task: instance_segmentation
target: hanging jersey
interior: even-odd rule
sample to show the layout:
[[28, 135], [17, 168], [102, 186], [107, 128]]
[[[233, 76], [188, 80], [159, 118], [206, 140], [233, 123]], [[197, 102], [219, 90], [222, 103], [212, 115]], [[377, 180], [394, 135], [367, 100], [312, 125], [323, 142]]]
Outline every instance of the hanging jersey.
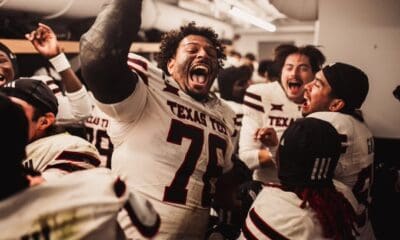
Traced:
[[101, 162], [97, 149], [91, 144], [85, 140], [79, 137], [73, 136], [67, 133], [62, 133], [38, 139], [28, 144], [26, 148], [27, 156], [23, 163], [25, 166], [42, 173], [43, 177], [48, 181], [55, 179], [62, 175], [76, 171], [98, 167], [105, 167], [105, 162]]
[[91, 116], [85, 120], [84, 124], [86, 136], [86, 139], [94, 145], [97, 149], [100, 155], [101, 161], [106, 163], [106, 167], [111, 168], [111, 158], [114, 147], [108, 134], [107, 131], [110, 121], [109, 117], [104, 113], [94, 104]]
[[[302, 117], [301, 112], [301, 106], [296, 104], [288, 99], [279, 82], [272, 82], [268, 83], [264, 83], [251, 85], [247, 90], [245, 95], [243, 107], [243, 116], [242, 125], [239, 142], [239, 157], [247, 164], [250, 169], [255, 169], [253, 176], [254, 180], [261, 181], [265, 183], [271, 181], [278, 182], [276, 167], [259, 168], [259, 161], [258, 154], [260, 149], [265, 148], [260, 141], [254, 140], [254, 135], [257, 129], [262, 128], [270, 127], [274, 128], [279, 139], [288, 126], [297, 119]], [[270, 147], [269, 149], [273, 156], [273, 160], [275, 163], [275, 154], [278, 147]]]
[[116, 239], [116, 222], [117, 214], [121, 208], [131, 209], [131, 216], [134, 220], [136, 228], [146, 236], [154, 236], [157, 232], [160, 222], [157, 214], [149, 202], [141, 197], [127, 191], [124, 182], [112, 176], [109, 170], [102, 168], [82, 171], [66, 175], [51, 182], [46, 182], [18, 193], [0, 202], [0, 225], [1, 239]]
[[231, 157], [233, 150], [231, 137], [234, 132], [234, 113], [227, 105], [223, 103], [214, 95], [210, 94], [207, 102], [198, 102], [181, 90], [176, 82], [172, 78], [165, 76], [161, 70], [150, 65], [147, 60], [137, 55], [129, 54], [128, 64], [139, 77], [134, 92], [122, 102], [111, 104], [97, 103], [102, 111], [112, 118], [108, 132], [114, 145], [114, 151], [112, 159], [112, 170], [126, 179], [128, 186], [149, 199], [160, 214], [162, 222], [158, 237], [162, 239], [169, 238], [175, 239], [184, 238], [203, 238], [207, 225], [211, 195], [214, 189], [213, 185], [217, 177], [224, 171], [232, 167]]
[[331, 123], [336, 128], [342, 139], [342, 154], [341, 154], [335, 171], [334, 178], [348, 186], [353, 192], [364, 210], [359, 217], [358, 222], [359, 227], [367, 226], [369, 223], [369, 217], [368, 210], [371, 203], [371, 191], [373, 180], [374, 142], [372, 133], [364, 123], [349, 115], [336, 112], [318, 112], [308, 115], [307, 117], [319, 118]]

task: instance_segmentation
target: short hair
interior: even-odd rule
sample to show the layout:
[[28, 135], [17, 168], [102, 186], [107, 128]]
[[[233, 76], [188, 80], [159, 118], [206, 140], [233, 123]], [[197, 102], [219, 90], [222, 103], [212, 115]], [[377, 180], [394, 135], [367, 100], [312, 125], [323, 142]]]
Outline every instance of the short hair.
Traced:
[[221, 69], [218, 75], [218, 83], [220, 94], [223, 99], [232, 101], [241, 102], [243, 99], [240, 100], [235, 98], [233, 95], [233, 86], [236, 82], [240, 82], [243, 83], [247, 82], [251, 79], [252, 73], [252, 68], [247, 65], [243, 65], [239, 67], [234, 67], [234, 66], [223, 69]]
[[280, 73], [279, 72], [277, 68], [276, 64], [273, 60], [269, 59], [265, 59], [260, 61], [258, 67], [257, 71], [259, 75], [264, 77], [266, 72], [268, 73], [268, 77], [272, 80], [272, 79], [279, 78]]
[[208, 27], [200, 27], [196, 26], [195, 21], [188, 24], [180, 27], [180, 30], [173, 30], [168, 32], [163, 35], [160, 46], [160, 51], [158, 55], [157, 53], [156, 59], [158, 63], [158, 67], [162, 69], [165, 73], [169, 75], [167, 65], [171, 58], [173, 58], [177, 50], [182, 39], [190, 35], [196, 35], [204, 37], [208, 39], [216, 49], [217, 52], [218, 66], [220, 70], [223, 66], [223, 62], [226, 58], [223, 45], [218, 38], [218, 34], [212, 29]]
[[311, 45], [307, 45], [299, 47], [296, 46], [291, 44], [283, 44], [274, 49], [274, 54], [275, 56], [274, 61], [276, 62], [279, 72], [280, 75], [287, 57], [292, 54], [298, 53], [299, 54], [307, 56], [309, 59], [312, 70], [314, 74], [319, 71], [322, 67], [326, 60], [326, 59], [323, 53], [315, 46]]
[[244, 57], [252, 61], [255, 61], [256, 59], [255, 55], [252, 53], [246, 53]]

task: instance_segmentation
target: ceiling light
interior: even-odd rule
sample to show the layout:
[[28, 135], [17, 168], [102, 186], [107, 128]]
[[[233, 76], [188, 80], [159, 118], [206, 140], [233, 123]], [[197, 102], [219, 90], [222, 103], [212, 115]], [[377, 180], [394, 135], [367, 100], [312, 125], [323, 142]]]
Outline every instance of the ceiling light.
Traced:
[[229, 14], [236, 17], [248, 22], [267, 31], [271, 32], [275, 32], [276, 30], [276, 26], [273, 24], [269, 22], [265, 21], [246, 12], [235, 6], [231, 5], [231, 7], [229, 11]]

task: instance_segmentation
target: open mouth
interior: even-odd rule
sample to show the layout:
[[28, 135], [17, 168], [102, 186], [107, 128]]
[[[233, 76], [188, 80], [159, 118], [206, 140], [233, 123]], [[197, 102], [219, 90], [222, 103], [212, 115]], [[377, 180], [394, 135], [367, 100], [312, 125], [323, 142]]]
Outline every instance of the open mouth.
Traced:
[[301, 88], [302, 84], [301, 82], [297, 82], [291, 81], [293, 82], [288, 82], [288, 85], [289, 89], [297, 91]]
[[303, 108], [307, 108], [310, 104], [310, 99], [305, 91], [303, 98], [302, 106]]
[[195, 65], [190, 71], [190, 77], [192, 82], [199, 85], [203, 85], [207, 84], [207, 79], [209, 72], [209, 70], [207, 66], [203, 65]]

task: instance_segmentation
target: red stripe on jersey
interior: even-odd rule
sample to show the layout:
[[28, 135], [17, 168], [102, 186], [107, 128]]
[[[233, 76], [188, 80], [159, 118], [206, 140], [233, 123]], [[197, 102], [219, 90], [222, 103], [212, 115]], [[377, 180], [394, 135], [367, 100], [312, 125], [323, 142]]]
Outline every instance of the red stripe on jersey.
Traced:
[[62, 91], [58, 88], [54, 89], [52, 89], [54, 95], [55, 94], [59, 93]]
[[261, 101], [262, 99], [260, 95], [257, 95], [253, 93], [247, 92], [246, 91], [245, 96], [249, 97], [258, 101]]
[[171, 93], [175, 95], [179, 96], [179, 89], [172, 86], [166, 82], [165, 83], [166, 86], [163, 90], [163, 91]]
[[[132, 58], [128, 58], [128, 65], [130, 69], [135, 71], [142, 79], [147, 86], [148, 84], [148, 78], [146, 72], [147, 74], [148, 67], [147, 63], [138, 59]], [[137, 65], [139, 66], [136, 66]]]
[[70, 163], [57, 163], [59, 164], [48, 165], [45, 169], [45, 170], [50, 169], [59, 169], [68, 172], [73, 172], [82, 170], [86, 170], [86, 168]]
[[159, 216], [160, 215], [157, 215], [157, 219], [153, 226], [147, 226], [140, 222], [139, 219], [136, 214], [135, 211], [130, 204], [130, 202], [129, 200], [125, 203], [124, 208], [127, 211], [128, 215], [134, 226], [136, 226], [139, 231], [143, 236], [148, 237], [153, 237], [158, 231], [160, 226], [161, 220]]
[[256, 110], [264, 113], [264, 108], [262, 106], [249, 102], [245, 100], [243, 102], [244, 106], [245, 105]]
[[[148, 66], [146, 62], [136, 58], [128, 58], [128, 62], [130, 62], [134, 64], [136, 64], [140, 66], [145, 70], [148, 70]], [[136, 70], [143, 71], [139, 69], [138, 69]]]
[[60, 154], [59, 154], [55, 160], [64, 160], [76, 162], [83, 162], [88, 163], [96, 167], [100, 165], [101, 163], [101, 161], [95, 157], [94, 156], [83, 153], [77, 152], [64, 151]]
[[272, 104], [271, 102], [271, 111], [277, 110], [278, 111], [283, 111], [283, 104]]
[[257, 237], [253, 235], [251, 231], [248, 228], [247, 224], [243, 224], [245, 225], [242, 228], [242, 232], [246, 239], [249, 240], [257, 240]]
[[235, 116], [234, 121], [235, 126], [239, 126], [240, 127], [242, 126], [242, 122], [243, 114], [236, 114], [236, 118]]
[[270, 238], [272, 239], [276, 239], [289, 240], [278, 232], [264, 221], [256, 212], [254, 208], [252, 208], [249, 213], [249, 216], [254, 225], [264, 234]]

